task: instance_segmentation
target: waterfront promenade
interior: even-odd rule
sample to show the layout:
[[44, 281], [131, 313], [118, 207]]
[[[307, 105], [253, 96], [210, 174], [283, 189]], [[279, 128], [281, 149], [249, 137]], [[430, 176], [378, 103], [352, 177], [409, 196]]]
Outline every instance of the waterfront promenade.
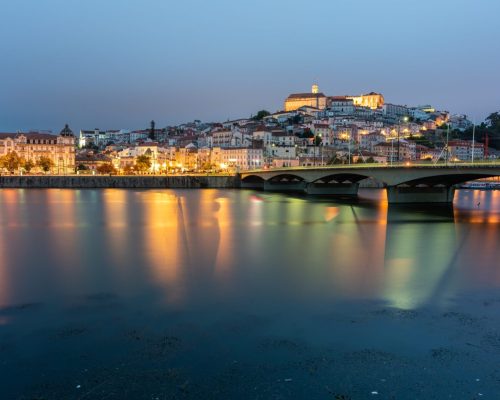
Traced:
[[0, 177], [0, 188], [141, 188], [145, 189], [152, 188], [226, 188], [226, 189], [239, 187], [239, 177], [235, 175], [204, 175], [199, 174], [195, 175], [132, 175], [128, 176], [108, 175], [35, 175], [17, 176], [13, 175]]
[[137, 188], [141, 189], [156, 188], [194, 188], [253, 189], [276, 192], [283, 192], [329, 196], [357, 196], [358, 189], [364, 180], [372, 186], [386, 188], [389, 203], [453, 203], [454, 192], [457, 185], [474, 180], [500, 176], [500, 163], [494, 162], [451, 164], [431, 164], [425, 163], [384, 165], [380, 164], [361, 164], [314, 167], [279, 168], [244, 171], [240, 173], [172, 175], [23, 175], [0, 176], [0, 188]]

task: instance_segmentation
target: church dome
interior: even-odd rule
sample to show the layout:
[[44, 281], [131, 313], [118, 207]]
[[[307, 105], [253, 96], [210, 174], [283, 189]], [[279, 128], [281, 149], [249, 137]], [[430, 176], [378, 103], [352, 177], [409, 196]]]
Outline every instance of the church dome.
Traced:
[[63, 136], [74, 136], [73, 132], [72, 131], [69, 127], [68, 124], [65, 124], [65, 127], [61, 130], [60, 135]]

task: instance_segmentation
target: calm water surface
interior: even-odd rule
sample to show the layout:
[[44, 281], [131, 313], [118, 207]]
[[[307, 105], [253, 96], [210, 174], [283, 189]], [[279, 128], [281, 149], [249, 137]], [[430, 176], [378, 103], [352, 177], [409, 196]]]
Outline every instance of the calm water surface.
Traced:
[[388, 206], [383, 191], [365, 191], [355, 204], [246, 191], [194, 190], [41, 190], [1, 189], [0, 196], [0, 399], [379, 399], [500, 398], [500, 191], [458, 191], [453, 209], [437, 207], [413, 210]]

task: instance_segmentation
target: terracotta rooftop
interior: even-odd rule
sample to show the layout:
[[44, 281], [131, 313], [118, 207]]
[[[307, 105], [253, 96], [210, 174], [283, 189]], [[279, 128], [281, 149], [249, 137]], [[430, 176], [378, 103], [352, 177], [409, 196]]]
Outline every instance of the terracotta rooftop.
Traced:
[[322, 93], [292, 93], [294, 94], [290, 94], [287, 99], [292, 99], [311, 98], [320, 98], [327, 97]]

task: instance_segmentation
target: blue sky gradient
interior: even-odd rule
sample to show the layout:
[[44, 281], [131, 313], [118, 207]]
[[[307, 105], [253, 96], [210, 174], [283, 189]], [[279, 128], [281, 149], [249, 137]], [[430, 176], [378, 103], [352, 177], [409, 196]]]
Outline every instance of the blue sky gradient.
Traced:
[[374, 91], [383, 93], [387, 102], [411, 105], [428, 104], [457, 113], [465, 113], [478, 121], [500, 108], [500, 0], [398, 0], [316, 1], [154, 0], [0, 0], [0, 131], [39, 129], [60, 129], [67, 121], [73, 129], [142, 128], [153, 118], [159, 127], [199, 119], [211, 121], [247, 116], [263, 108], [273, 111], [283, 108], [283, 99], [291, 92], [309, 91], [312, 83], [317, 82], [324, 93], [330, 95], [355, 94]]

